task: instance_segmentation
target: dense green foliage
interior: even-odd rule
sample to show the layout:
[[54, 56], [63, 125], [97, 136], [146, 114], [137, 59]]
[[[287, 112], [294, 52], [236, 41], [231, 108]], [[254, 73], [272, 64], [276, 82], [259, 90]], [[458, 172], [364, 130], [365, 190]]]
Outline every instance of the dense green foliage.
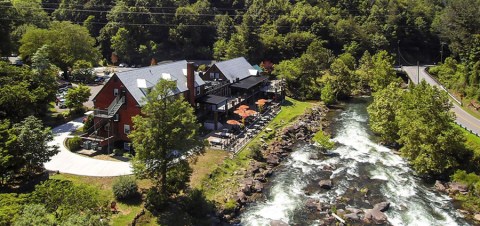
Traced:
[[13, 193], [7, 193], [3, 194], [0, 194], [0, 225], [8, 225], [15, 221], [16, 216], [18, 215], [23, 208], [24, 203], [26, 202], [25, 197], [25, 195], [21, 195]]
[[32, 193], [18, 195], [13, 193], [0, 194], [0, 225], [58, 225], [90, 225], [94, 226], [101, 225], [108, 225], [107, 217], [109, 212], [106, 208], [107, 201], [100, 196], [94, 188], [85, 186], [75, 185], [70, 181], [56, 180], [47, 180], [36, 186]]
[[463, 170], [458, 170], [452, 176], [452, 180], [467, 185], [469, 191], [466, 195], [460, 194], [456, 194], [456, 199], [461, 200], [463, 208], [467, 209], [473, 212], [477, 212], [480, 211], [480, 197], [479, 199], [480, 191], [480, 176], [474, 173], [468, 173]]
[[138, 186], [134, 177], [128, 176], [119, 176], [114, 182], [112, 186], [112, 190], [114, 195], [116, 199], [121, 200], [125, 200], [136, 196], [139, 195], [138, 190]]
[[47, 54], [49, 59], [56, 65], [66, 71], [69, 67], [73, 67], [74, 63], [80, 60], [84, 60], [95, 64], [99, 54], [98, 50], [94, 48], [95, 40], [89, 34], [86, 28], [79, 25], [74, 24], [64, 21], [66, 22], [52, 22], [48, 29], [36, 28], [28, 28], [20, 41], [21, 45], [19, 51], [24, 58], [28, 58], [34, 54], [39, 48], [45, 45], [48, 45]]
[[67, 93], [65, 97], [65, 104], [68, 108], [76, 110], [82, 109], [83, 107], [83, 103], [87, 101], [89, 101], [88, 100], [90, 96], [90, 88], [84, 85], [81, 84], [78, 86], [68, 90]]
[[19, 183], [28, 181], [30, 176], [43, 170], [43, 164], [49, 160], [54, 155], [58, 152], [58, 147], [48, 145], [48, 143], [54, 139], [51, 130], [48, 128], [44, 128], [41, 121], [33, 116], [29, 116], [24, 121], [11, 125], [7, 120], [0, 123], [0, 138], [2, 142], [0, 144], [0, 186], [8, 185], [14, 183]]
[[395, 82], [391, 84], [385, 89], [381, 90], [374, 94], [374, 100], [368, 109], [372, 130], [378, 134], [382, 140], [388, 143], [393, 143], [398, 142], [401, 146], [400, 150], [402, 155], [407, 159], [415, 170], [421, 174], [426, 175], [445, 175], [460, 167], [466, 156], [464, 144], [465, 138], [463, 134], [454, 124], [454, 116], [450, 111], [451, 105], [446, 93], [428, 85], [424, 80], [418, 85], [410, 88], [408, 92], [401, 90]]
[[56, 90], [55, 73], [51, 68], [49, 63], [44, 67], [32, 69], [25, 67], [19, 67], [11, 66], [4, 62], [0, 62], [0, 119], [9, 119], [15, 122], [21, 121], [21, 120], [30, 115], [44, 115], [47, 110], [48, 103], [54, 100]]
[[202, 142], [197, 138], [198, 124], [192, 108], [189, 103], [184, 100], [182, 95], [171, 96], [172, 92], [176, 87], [175, 81], [160, 80], [157, 84], [147, 96], [146, 100], [146, 104], [142, 109], [142, 115], [135, 116], [133, 119], [135, 130], [130, 134], [136, 153], [134, 161], [134, 169], [136, 174], [140, 177], [146, 177], [152, 180], [154, 184], [153, 189], [149, 192], [147, 196], [156, 199], [152, 201], [153, 205], [157, 205], [158, 199], [165, 200], [172, 194], [177, 194], [181, 191], [186, 188], [191, 172], [188, 162], [177, 158], [179, 154], [183, 156], [187, 152], [193, 153], [201, 150]]
[[43, 205], [48, 212], [54, 214], [55, 218], [61, 220], [65, 220], [72, 215], [76, 215], [80, 213], [100, 215], [107, 213], [106, 206], [108, 203], [99, 196], [98, 191], [91, 187], [75, 185], [70, 181], [54, 180], [48, 180], [36, 186], [34, 191], [31, 195], [30, 202]]
[[75, 136], [66, 140], [66, 146], [70, 151], [75, 152], [80, 150], [81, 149], [82, 141], [81, 137], [77, 136]]
[[[333, 50], [335, 54], [347, 52], [358, 58], [366, 50], [374, 52], [383, 48], [393, 52], [401, 45], [404, 57], [412, 61], [413, 56], [421, 55], [422, 59], [433, 60], [437, 57], [440, 44], [437, 32], [455, 48], [458, 39], [464, 44], [470, 40], [461, 33], [451, 32], [456, 30], [471, 31], [477, 28], [475, 7], [465, 7], [469, 10], [463, 10], [462, 6], [476, 4], [479, 0], [446, 1], [429, 0], [413, 1], [409, 0], [379, 1], [362, 0], [352, 1], [337, 0], [333, 1], [241, 0], [236, 1], [174, 0], [159, 1], [149, 0], [134, 1], [128, 0], [65, 0], [53, 2], [43, 2], [32, 0], [16, 0], [1, 9], [2, 14], [12, 19], [4, 22], [0, 28], [3, 34], [9, 34], [0, 39], [1, 52], [15, 51], [21, 37], [33, 28], [52, 28], [61, 21], [69, 21], [75, 24], [83, 24], [82, 34], [86, 31], [98, 40], [98, 45], [104, 59], [109, 59], [112, 52], [116, 52], [123, 63], [148, 65], [152, 57], [162, 60], [176, 58], [203, 59], [207, 58], [228, 59], [238, 56], [245, 56], [253, 62], [271, 58], [275, 63], [300, 56], [314, 40], [325, 40], [329, 49]], [[66, 25], [65, 34], [77, 32]], [[460, 20], [454, 20], [457, 14], [462, 15]], [[60, 41], [72, 35], [59, 37]]]

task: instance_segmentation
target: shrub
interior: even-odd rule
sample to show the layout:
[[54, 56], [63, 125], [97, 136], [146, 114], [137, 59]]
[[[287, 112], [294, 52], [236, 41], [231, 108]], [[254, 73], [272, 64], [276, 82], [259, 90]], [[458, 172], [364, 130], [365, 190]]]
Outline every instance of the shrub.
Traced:
[[258, 161], [262, 161], [263, 160], [263, 156], [260, 145], [259, 143], [255, 143], [250, 147], [251, 153], [250, 151], [249, 157]]
[[138, 188], [137, 184], [135, 180], [136, 179], [131, 176], [119, 176], [114, 182], [112, 187], [114, 195], [118, 200], [123, 200], [134, 197], [138, 195]]
[[93, 115], [88, 115], [85, 119], [83, 129], [84, 132], [88, 132], [86, 131], [94, 125], [94, 122]]
[[225, 212], [229, 213], [234, 212], [237, 207], [237, 202], [233, 199], [228, 200], [225, 204], [224, 207]]
[[82, 139], [78, 136], [74, 136], [74, 137], [67, 140], [66, 143], [67, 148], [71, 151], [77, 151], [81, 149]]
[[122, 156], [123, 154], [123, 150], [121, 149], [117, 149], [117, 148], [113, 150], [114, 155], [117, 156]]
[[314, 135], [313, 140], [313, 141], [317, 142], [320, 146], [328, 150], [333, 148], [334, 146], [334, 142], [330, 141], [330, 136], [325, 134], [322, 130], [320, 130]]

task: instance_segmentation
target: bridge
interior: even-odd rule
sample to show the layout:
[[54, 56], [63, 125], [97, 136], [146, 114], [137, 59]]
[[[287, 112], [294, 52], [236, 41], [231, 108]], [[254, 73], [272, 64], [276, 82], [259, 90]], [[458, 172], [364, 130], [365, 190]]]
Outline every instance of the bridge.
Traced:
[[424, 80], [429, 84], [447, 92], [452, 99], [453, 104], [452, 111], [456, 116], [456, 123], [470, 131], [475, 134], [480, 135], [480, 120], [476, 118], [464, 110], [460, 106], [462, 102], [449, 93], [445, 87], [444, 87], [426, 71], [427, 66], [423, 65], [421, 66], [402, 66], [402, 70], [407, 74], [410, 80], [415, 84], [417, 84], [423, 80]]

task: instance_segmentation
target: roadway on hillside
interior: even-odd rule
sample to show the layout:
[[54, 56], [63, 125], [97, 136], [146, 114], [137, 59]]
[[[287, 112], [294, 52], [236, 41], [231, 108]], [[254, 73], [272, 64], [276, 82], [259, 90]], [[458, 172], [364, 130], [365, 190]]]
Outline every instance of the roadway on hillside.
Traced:
[[63, 145], [64, 140], [68, 137], [71, 131], [73, 131], [83, 125], [82, 118], [80, 118], [54, 128], [53, 130], [54, 136], [54, 140], [48, 144], [51, 145], [57, 145], [59, 148], [59, 153], [53, 157], [50, 161], [44, 164], [45, 168], [48, 170], [71, 174], [87, 176], [93, 176], [106, 177], [113, 176], [128, 175], [133, 173], [131, 166], [129, 162], [121, 162], [101, 160], [86, 157], [71, 152]]
[[[466, 128], [476, 134], [480, 135], [480, 120], [471, 115], [460, 107], [457, 102], [453, 101], [453, 106], [452, 110], [456, 116], [456, 122], [463, 127]], [[420, 66], [418, 71], [417, 66], [402, 66], [403, 69], [414, 83], [416, 84], [420, 81], [424, 80], [431, 85], [435, 86], [443, 90], [440, 84], [435, 81], [426, 71], [426, 66]]]

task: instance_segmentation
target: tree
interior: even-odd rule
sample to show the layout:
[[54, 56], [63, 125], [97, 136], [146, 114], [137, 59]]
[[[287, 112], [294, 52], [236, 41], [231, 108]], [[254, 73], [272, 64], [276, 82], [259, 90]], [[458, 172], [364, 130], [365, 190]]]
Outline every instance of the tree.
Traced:
[[26, 205], [23, 209], [22, 212], [13, 225], [16, 226], [29, 226], [33, 225], [44, 226], [51, 226], [55, 225], [54, 222], [53, 218], [51, 216], [46, 210], [44, 206], [40, 204], [28, 204], [30, 205]]
[[369, 82], [371, 88], [375, 91], [380, 90], [387, 86], [396, 79], [396, 74], [393, 68], [393, 58], [389, 55], [387, 51], [380, 51], [373, 56], [371, 61], [373, 68], [371, 68], [371, 79]]
[[11, 135], [15, 137], [15, 141], [10, 145], [10, 151], [15, 155], [15, 162], [23, 172], [21, 173], [28, 177], [33, 173], [43, 170], [43, 164], [51, 159], [51, 157], [58, 153], [58, 147], [47, 144], [53, 140], [53, 135], [51, 129], [43, 127], [42, 121], [33, 116], [29, 116], [23, 121], [12, 126]]
[[115, 35], [111, 37], [111, 47], [120, 58], [125, 61], [130, 62], [132, 57], [136, 55], [137, 54], [135, 48], [135, 41], [134, 37], [131, 36], [129, 31], [125, 28], [120, 28]]
[[404, 91], [399, 88], [399, 84], [395, 83], [392, 83], [385, 88], [373, 93], [373, 101], [368, 107], [369, 120], [370, 126], [372, 131], [380, 136], [381, 141], [385, 142], [387, 144], [394, 144], [399, 138], [398, 132], [399, 128], [397, 118], [396, 120], [396, 115], [402, 101], [402, 97]]
[[[171, 194], [178, 193], [184, 186], [174, 185], [178, 188], [170, 191], [169, 187], [173, 186], [172, 181], [172, 177], [176, 177], [178, 173], [169, 173], [177, 163], [173, 160], [180, 154], [183, 155], [190, 151], [200, 151], [202, 144], [197, 138], [197, 132], [199, 125], [193, 112], [193, 108], [184, 100], [182, 95], [172, 95], [172, 91], [176, 89], [176, 81], [160, 80], [154, 88], [147, 96], [145, 105], [142, 109], [142, 114], [133, 118], [134, 125], [134, 129], [130, 136], [136, 151], [136, 155], [134, 161], [134, 168], [137, 175], [149, 178], [153, 181], [155, 191], [158, 191], [164, 197], [169, 197]], [[182, 181], [183, 185], [187, 181]]]
[[332, 104], [336, 102], [336, 97], [334, 91], [332, 87], [331, 82], [326, 82], [321, 90], [321, 98], [322, 100], [327, 106]]
[[30, 115], [43, 115], [47, 110], [48, 103], [54, 100], [57, 87], [55, 81], [55, 76], [52, 69], [41, 72], [26, 67], [17, 67], [9, 65], [5, 62], [0, 62], [0, 119], [8, 118], [13, 122], [17, 122]]
[[98, 193], [94, 188], [83, 185], [75, 185], [73, 182], [65, 180], [47, 180], [36, 186], [35, 185], [35, 190], [32, 194], [30, 200], [33, 203], [38, 204], [42, 204], [49, 213], [53, 213], [56, 219], [63, 221], [73, 215], [85, 215], [94, 214], [103, 215], [107, 212], [105, 209], [106, 200], [101, 199]]
[[83, 103], [89, 100], [90, 94], [90, 88], [82, 84], [78, 86], [68, 90], [66, 95], [65, 98], [66, 99], [65, 104], [68, 108], [78, 110], [82, 108], [83, 107]]
[[447, 5], [437, 16], [433, 24], [434, 29], [440, 34], [440, 37], [449, 42], [449, 47], [455, 54], [460, 56], [463, 58], [467, 58], [467, 54], [472, 47], [474, 37], [472, 34], [480, 34], [480, 0], [456, 0], [454, 1], [447, 1]]
[[20, 50], [21, 55], [25, 58], [31, 57], [39, 48], [46, 44], [49, 46], [48, 57], [51, 61], [51, 62], [65, 71], [72, 67], [75, 62], [79, 60], [84, 60], [93, 64], [97, 62], [99, 55], [99, 51], [94, 47], [95, 43], [95, 39], [91, 37], [87, 29], [80, 25], [73, 24], [70, 22], [62, 21], [64, 22], [51, 22], [49, 29], [33, 28], [28, 28], [25, 34], [22, 36]]
[[465, 147], [463, 146], [465, 138], [460, 130], [454, 126], [454, 117], [452, 112], [450, 112], [451, 104], [445, 92], [441, 91], [437, 88], [429, 85], [423, 80], [420, 84], [410, 89], [410, 92], [406, 92], [397, 113], [396, 118], [398, 122], [398, 133], [399, 137], [398, 142], [403, 146], [400, 150], [402, 154], [412, 165], [415, 170], [421, 174], [438, 176], [449, 172], [459, 166], [461, 159], [463, 159]]
[[73, 80], [83, 82], [81, 83], [86, 83], [93, 82], [95, 77], [95, 75], [92, 64], [91, 63], [84, 60], [80, 60], [74, 63], [72, 74]]

